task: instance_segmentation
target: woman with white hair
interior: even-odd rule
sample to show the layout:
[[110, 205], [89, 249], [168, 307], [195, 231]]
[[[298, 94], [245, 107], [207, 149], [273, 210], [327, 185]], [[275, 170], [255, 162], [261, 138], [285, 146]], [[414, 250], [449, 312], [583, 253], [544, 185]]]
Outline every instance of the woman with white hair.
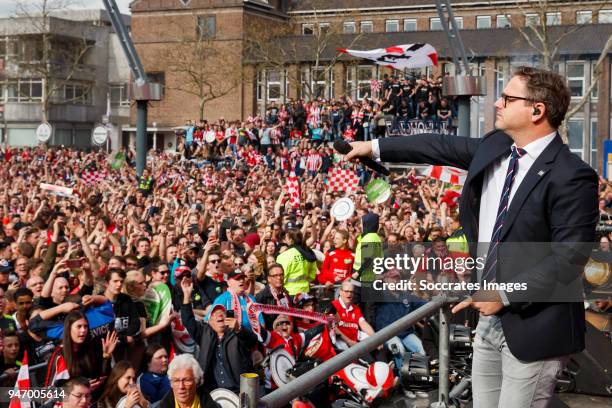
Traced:
[[197, 360], [191, 354], [182, 354], [175, 357], [170, 364], [168, 368], [168, 376], [170, 379], [171, 389], [162, 399], [159, 404], [158, 408], [221, 408], [212, 398], [203, 386], [204, 380], [204, 373]]

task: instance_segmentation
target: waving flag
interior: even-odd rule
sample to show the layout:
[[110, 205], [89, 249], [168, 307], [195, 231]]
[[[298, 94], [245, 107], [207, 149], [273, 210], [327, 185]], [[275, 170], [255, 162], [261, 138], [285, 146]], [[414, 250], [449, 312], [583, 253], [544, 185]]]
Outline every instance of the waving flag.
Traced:
[[328, 192], [343, 191], [348, 193], [355, 192], [359, 185], [359, 179], [353, 170], [345, 169], [335, 168], [331, 170], [330, 175], [328, 179], [328, 187], [327, 185]]
[[[22, 392], [30, 389], [30, 383], [27, 352], [28, 351], [24, 351], [24, 356], [22, 360], [22, 364], [19, 370], [16, 383], [14, 389], [16, 391], [20, 391]], [[29, 399], [21, 399], [14, 397], [10, 401], [9, 408], [30, 408], [30, 403]]]
[[428, 44], [405, 44], [403, 45], [398, 45], [386, 48], [381, 48], [369, 50], [360, 50], [338, 49], [339, 52], [348, 54], [353, 56], [370, 60], [379, 65], [387, 66], [397, 70], [421, 68], [438, 65], [438, 56], [435, 48]]
[[299, 182], [297, 178], [293, 172], [288, 176], [285, 188], [288, 195], [289, 195], [290, 203], [293, 208], [299, 207], [301, 202]]
[[449, 183], [456, 185], [463, 185], [467, 176], [467, 171], [453, 167], [445, 166], [429, 166], [429, 169], [424, 173], [433, 178]]

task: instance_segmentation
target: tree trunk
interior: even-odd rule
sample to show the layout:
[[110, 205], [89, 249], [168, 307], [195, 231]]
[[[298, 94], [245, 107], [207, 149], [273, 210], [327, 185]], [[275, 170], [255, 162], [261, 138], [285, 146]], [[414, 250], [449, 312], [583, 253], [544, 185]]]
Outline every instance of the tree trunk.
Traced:
[[205, 102], [206, 102], [204, 98], [201, 98], [199, 102], [199, 115], [200, 121], [203, 121], [204, 119], [204, 110]]

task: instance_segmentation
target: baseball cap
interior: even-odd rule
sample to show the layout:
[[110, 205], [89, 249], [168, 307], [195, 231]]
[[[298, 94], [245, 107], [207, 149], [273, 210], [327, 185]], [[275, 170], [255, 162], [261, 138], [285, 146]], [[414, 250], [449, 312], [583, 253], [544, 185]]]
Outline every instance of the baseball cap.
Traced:
[[182, 278], [184, 275], [188, 275], [191, 276], [191, 270], [189, 267], [185, 266], [180, 266], [175, 269], [175, 278], [178, 279]]
[[240, 279], [245, 277], [244, 273], [239, 269], [235, 269], [227, 275], [228, 279]]
[[316, 298], [313, 296], [307, 293], [297, 293], [294, 297], [294, 303], [300, 307], [300, 308], [303, 307], [306, 303], [311, 302], [315, 302]]
[[215, 310], [219, 309], [223, 311], [225, 314], [226, 310], [226, 309], [224, 305], [220, 304], [216, 304], [211, 307], [211, 308], [208, 315], [210, 316], [211, 315], [215, 312]]
[[273, 327], [274, 329], [283, 322], [291, 322], [291, 320], [287, 315], [281, 314], [275, 319], [273, 323]]
[[12, 271], [13, 269], [13, 268], [6, 259], [0, 259], [0, 273], [8, 273]]

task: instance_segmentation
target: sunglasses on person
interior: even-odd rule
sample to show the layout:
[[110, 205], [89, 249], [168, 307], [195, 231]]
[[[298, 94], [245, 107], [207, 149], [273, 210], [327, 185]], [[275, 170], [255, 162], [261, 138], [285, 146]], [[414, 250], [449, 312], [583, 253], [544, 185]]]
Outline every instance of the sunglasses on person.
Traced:
[[209, 262], [212, 263], [220, 263], [221, 261], [221, 259], [217, 258], [215, 259], [209, 259]]

